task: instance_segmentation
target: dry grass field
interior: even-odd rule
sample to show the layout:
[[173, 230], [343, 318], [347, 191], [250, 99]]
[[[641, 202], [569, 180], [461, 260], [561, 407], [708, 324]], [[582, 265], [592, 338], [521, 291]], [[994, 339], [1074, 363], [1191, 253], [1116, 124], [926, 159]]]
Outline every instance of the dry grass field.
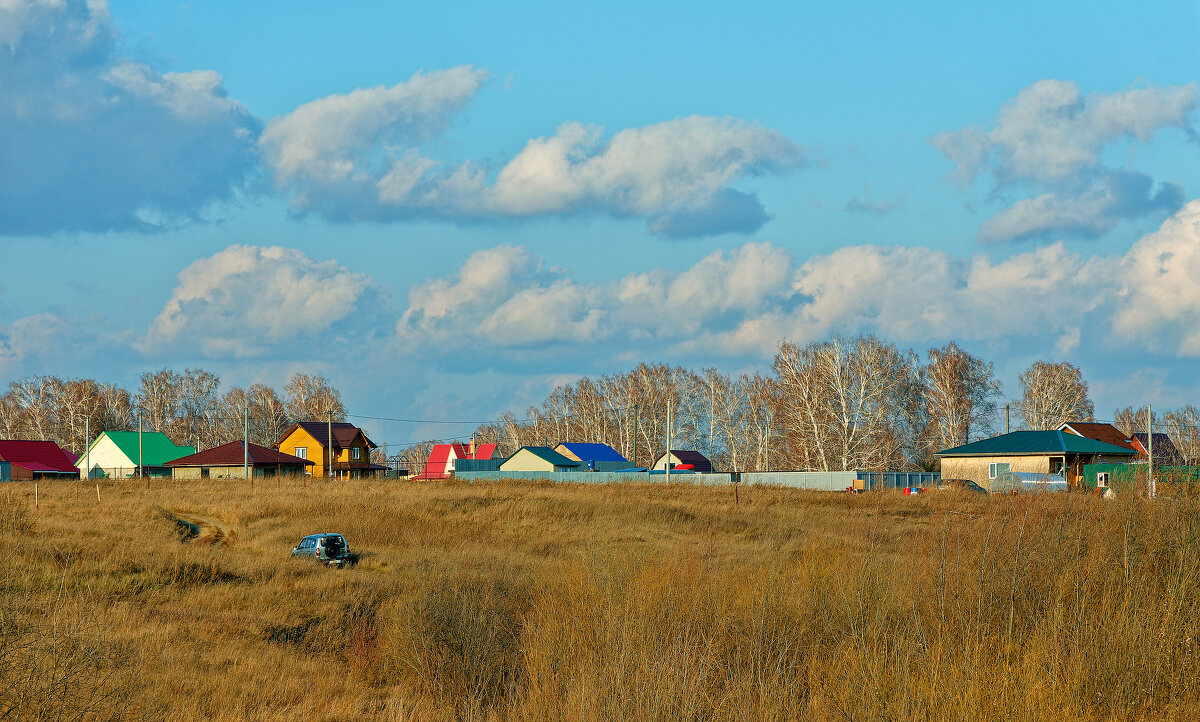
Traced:
[[[88, 484], [42, 482], [35, 510], [31, 483], [0, 486], [0, 719], [413, 719], [580, 720], [773, 719], [1196, 719], [1200, 714], [1200, 504], [1195, 498], [1106, 500], [1082, 495], [981, 498], [960, 493], [847, 495], [742, 487], [737, 505], [730, 487], [367, 482], [238, 486], [234, 483], [103, 483], [100, 499]], [[340, 571], [289, 558], [290, 548], [303, 534], [340, 530], [362, 557], [355, 567]], [[201, 536], [186, 539], [163, 511], [204, 524]]]

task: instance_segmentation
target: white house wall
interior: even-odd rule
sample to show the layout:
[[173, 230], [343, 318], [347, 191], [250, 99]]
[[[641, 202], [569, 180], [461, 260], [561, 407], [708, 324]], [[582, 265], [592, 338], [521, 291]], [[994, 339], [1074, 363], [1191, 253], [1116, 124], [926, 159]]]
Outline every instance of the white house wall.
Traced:
[[138, 461], [129, 459], [107, 435], [102, 435], [89, 452], [79, 459], [77, 466], [83, 479], [87, 477], [86, 467], [89, 462], [92, 470], [102, 469], [107, 477], [122, 477], [130, 475], [135, 471]]

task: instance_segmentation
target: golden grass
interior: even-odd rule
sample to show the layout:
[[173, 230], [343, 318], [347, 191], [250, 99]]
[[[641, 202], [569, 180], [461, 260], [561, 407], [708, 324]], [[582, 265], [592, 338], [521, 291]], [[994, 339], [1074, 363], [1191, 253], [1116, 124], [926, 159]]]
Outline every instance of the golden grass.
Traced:
[[[1130, 496], [1113, 501], [1080, 495], [984, 498], [951, 492], [908, 497], [895, 493], [851, 495], [742, 487], [736, 506], [730, 487], [363, 482], [238, 486], [231, 482], [106, 482], [98, 504], [92, 485], [41, 483], [35, 510], [31, 483], [0, 487], [0, 718], [48, 718], [297, 719], [650, 719], [1193, 719], [1200, 713], [1200, 502], [1186, 495], [1152, 502]], [[340, 530], [362, 556], [358, 566], [339, 572], [288, 558], [302, 534]], [[217, 521], [228, 531], [219, 545], [182, 541], [177, 526], [159, 510]]]

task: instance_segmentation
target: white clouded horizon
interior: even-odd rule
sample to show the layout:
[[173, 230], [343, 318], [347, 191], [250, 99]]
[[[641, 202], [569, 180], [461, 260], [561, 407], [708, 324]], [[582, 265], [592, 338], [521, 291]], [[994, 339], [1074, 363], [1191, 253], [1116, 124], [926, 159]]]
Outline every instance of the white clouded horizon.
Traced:
[[1133, 88], [1122, 92], [1083, 94], [1075, 82], [1044, 79], [1026, 87], [1000, 109], [991, 130], [974, 126], [941, 133], [931, 141], [955, 166], [951, 176], [967, 186], [984, 174], [992, 177], [997, 191], [1041, 190], [1034, 198], [1015, 201], [981, 226], [979, 238], [990, 243], [1040, 237], [1061, 232], [1092, 238], [1113, 228], [1119, 221], [1159, 211], [1174, 212], [1184, 203], [1184, 189], [1176, 183], [1156, 181], [1142, 172], [1106, 167], [1101, 160], [1104, 149], [1117, 141], [1148, 143], [1159, 131], [1172, 128], [1194, 136], [1189, 123], [1200, 100], [1198, 85]]
[[640, 348], [651, 354], [769, 359], [782, 339], [809, 342], [841, 333], [876, 333], [898, 343], [1023, 339], [1064, 357], [1087, 340], [1087, 330], [1129, 341], [1146, 341], [1161, 351], [1181, 357], [1200, 357], [1200, 252], [1200, 200], [1194, 200], [1119, 256], [1083, 255], [1059, 242], [997, 260], [983, 252], [967, 258], [924, 247], [853, 245], [799, 262], [790, 252], [771, 243], [748, 243], [734, 250], [713, 252], [690, 267], [633, 273], [609, 284], [579, 282], [563, 271], [544, 271], [545, 261], [518, 247], [506, 246], [475, 252], [453, 277], [431, 280], [414, 288], [395, 332], [403, 347], [415, 352], [449, 354], [483, 345], [500, 356], [559, 346], [604, 344], [609, 353]]

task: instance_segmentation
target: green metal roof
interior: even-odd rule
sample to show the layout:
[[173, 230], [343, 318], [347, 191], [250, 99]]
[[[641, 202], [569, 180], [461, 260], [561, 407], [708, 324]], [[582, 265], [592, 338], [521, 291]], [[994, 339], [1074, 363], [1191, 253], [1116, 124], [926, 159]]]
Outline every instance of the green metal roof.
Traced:
[[556, 466], [578, 466], [581, 464], [560, 454], [549, 447], [543, 446], [526, 446], [521, 449], [529, 452], [542, 459]]
[[1015, 455], [1065, 454], [1099, 454], [1132, 456], [1137, 453], [1130, 449], [1059, 431], [1018, 431], [947, 449], [937, 452], [936, 456], [992, 456]]
[[[165, 434], [158, 432], [142, 432], [142, 466], [161, 466], [170, 461], [196, 453], [195, 448], [190, 446], [176, 446]], [[138, 463], [139, 431], [105, 431], [93, 442], [92, 447], [106, 434], [119, 449], [134, 464]]]

